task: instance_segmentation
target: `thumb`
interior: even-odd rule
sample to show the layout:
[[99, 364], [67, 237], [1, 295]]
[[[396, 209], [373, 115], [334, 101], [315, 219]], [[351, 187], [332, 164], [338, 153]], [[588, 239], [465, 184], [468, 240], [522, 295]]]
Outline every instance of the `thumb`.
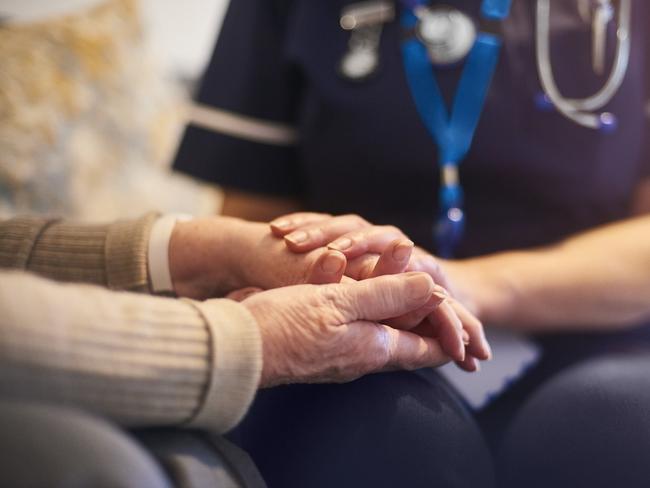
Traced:
[[383, 326], [389, 339], [389, 358], [384, 370], [413, 370], [428, 367], [438, 367], [450, 361], [450, 359], [445, 353], [438, 342], [432, 338], [420, 336], [407, 331], [396, 330], [387, 326]]
[[405, 314], [415, 310], [426, 304], [435, 290], [434, 282], [428, 274], [414, 272], [395, 275], [388, 275], [356, 282], [343, 283], [336, 285], [326, 285], [332, 293], [327, 293], [327, 297], [343, 316], [344, 322], [360, 320], [380, 321]]

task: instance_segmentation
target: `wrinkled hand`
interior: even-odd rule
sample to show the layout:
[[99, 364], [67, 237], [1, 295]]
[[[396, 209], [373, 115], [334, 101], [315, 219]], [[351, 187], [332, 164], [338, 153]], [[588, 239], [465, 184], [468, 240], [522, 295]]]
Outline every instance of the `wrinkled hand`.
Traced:
[[[342, 252], [348, 260], [345, 275], [360, 281], [370, 277], [412, 271], [426, 272], [439, 284], [449, 289], [451, 285], [437, 259], [422, 249], [413, 247], [413, 243], [398, 229], [392, 226], [374, 226], [355, 214], [335, 217], [326, 214], [306, 213], [297, 213], [278, 218], [270, 224], [273, 235], [284, 238], [287, 248], [296, 253], [310, 252], [323, 246]], [[424, 318], [413, 330], [420, 334], [439, 338], [444, 349], [464, 370], [473, 371], [479, 369], [478, 359], [490, 359], [491, 353], [481, 322], [451, 295], [442, 304]], [[456, 317], [455, 327], [446, 327], [450, 322], [448, 317]], [[398, 252], [408, 247], [410, 252]], [[459, 347], [463, 350], [462, 354], [457, 351]]]
[[[406, 316], [424, 307], [435, 308], [440, 302], [433, 280], [425, 273], [409, 273], [399, 275], [378, 277], [363, 281], [318, 286], [306, 285], [287, 287], [253, 294], [242, 301], [257, 320], [261, 330], [263, 347], [263, 368], [260, 386], [265, 387], [288, 383], [307, 382], [346, 382], [369, 373], [398, 369], [414, 369], [440, 366], [449, 360], [437, 340], [388, 326], [385, 321], [391, 317]], [[404, 327], [413, 325], [405, 322]]]
[[177, 295], [197, 299], [205, 299], [220, 296], [245, 287], [256, 287], [267, 289], [296, 284], [310, 283], [314, 284], [335, 283], [340, 281], [346, 266], [346, 258], [342, 253], [324, 248], [318, 248], [300, 255], [289, 251], [282, 241], [272, 236], [266, 224], [250, 222], [226, 217], [211, 217], [177, 223], [173, 231], [169, 248], [170, 273]]

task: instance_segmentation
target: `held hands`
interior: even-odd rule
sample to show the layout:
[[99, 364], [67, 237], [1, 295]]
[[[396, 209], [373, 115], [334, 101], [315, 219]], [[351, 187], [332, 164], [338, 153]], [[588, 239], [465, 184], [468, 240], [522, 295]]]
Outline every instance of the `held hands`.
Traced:
[[[438, 283], [447, 283], [435, 258], [418, 249], [397, 229], [392, 227], [374, 227], [357, 216], [332, 217], [320, 214], [295, 214], [284, 219], [290, 223], [276, 221], [272, 224], [273, 234], [269, 232], [268, 224], [256, 223], [225, 217], [213, 217], [177, 223], [172, 235], [169, 251], [170, 271], [177, 295], [198, 299], [204, 299], [231, 293], [230, 297], [241, 300], [252, 292], [306, 283], [323, 284], [366, 279], [406, 271], [425, 271]], [[471, 371], [478, 369], [477, 359], [488, 359], [490, 352], [479, 321], [437, 285], [423, 305], [404, 313], [381, 317], [382, 324], [398, 329], [409, 330], [421, 337], [435, 338], [446, 357], [456, 361], [462, 368]], [[305, 230], [309, 239], [300, 241], [294, 234]], [[273, 295], [298, 293], [288, 289], [273, 291]], [[384, 296], [375, 296], [375, 305], [380, 307]], [[352, 241], [352, 246], [345, 246], [346, 237]], [[342, 250], [325, 247], [329, 244]], [[285, 239], [277, 238], [292, 233]]]
[[[399, 229], [391, 226], [373, 226], [360, 217], [353, 215], [334, 217], [325, 214], [307, 213], [296, 213], [277, 219], [270, 224], [274, 235], [284, 238], [287, 248], [296, 253], [306, 253], [323, 246], [343, 253], [347, 259], [345, 275], [356, 280], [362, 280], [372, 277], [409, 271], [423, 271], [430, 275], [436, 282], [448, 288], [450, 284], [436, 258], [414, 246]], [[480, 321], [461, 304], [449, 295], [441, 304], [422, 319], [412, 330], [418, 334], [437, 338], [446, 352], [463, 370], [474, 371], [479, 369], [478, 360], [488, 359], [492, 356]], [[455, 323], [457, 327], [448, 327]]]

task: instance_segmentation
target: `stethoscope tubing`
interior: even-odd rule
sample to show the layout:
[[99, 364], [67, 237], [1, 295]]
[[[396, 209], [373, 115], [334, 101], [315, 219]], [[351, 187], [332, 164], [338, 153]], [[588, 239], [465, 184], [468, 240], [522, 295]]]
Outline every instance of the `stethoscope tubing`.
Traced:
[[550, 60], [550, 0], [537, 0], [536, 25], [536, 60], [542, 88], [551, 102], [560, 113], [571, 120], [586, 127], [597, 129], [601, 128], [601, 120], [600, 116], [591, 112], [599, 110], [610, 102], [621, 86], [628, 68], [630, 55], [630, 44], [631, 0], [620, 0], [617, 28], [617, 46], [614, 64], [607, 81], [603, 87], [593, 95], [582, 99], [570, 98], [565, 98], [560, 92], [555, 81]]

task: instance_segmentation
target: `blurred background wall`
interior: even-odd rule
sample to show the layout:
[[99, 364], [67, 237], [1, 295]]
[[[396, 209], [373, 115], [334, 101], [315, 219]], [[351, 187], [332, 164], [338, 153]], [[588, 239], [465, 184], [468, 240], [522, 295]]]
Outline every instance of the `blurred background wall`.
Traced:
[[166, 73], [174, 77], [190, 80], [194, 79], [200, 75], [210, 54], [229, 0], [141, 0], [141, 8], [145, 27], [149, 35], [149, 42], [155, 56], [160, 62]]
[[220, 197], [219, 190], [169, 172], [169, 166], [185, 121], [184, 116], [191, 91], [199, 79], [209, 56], [228, 0], [4, 0], [0, 1], [0, 217], [21, 213], [46, 213], [93, 220], [132, 216], [151, 209], [206, 214], [218, 212]]

